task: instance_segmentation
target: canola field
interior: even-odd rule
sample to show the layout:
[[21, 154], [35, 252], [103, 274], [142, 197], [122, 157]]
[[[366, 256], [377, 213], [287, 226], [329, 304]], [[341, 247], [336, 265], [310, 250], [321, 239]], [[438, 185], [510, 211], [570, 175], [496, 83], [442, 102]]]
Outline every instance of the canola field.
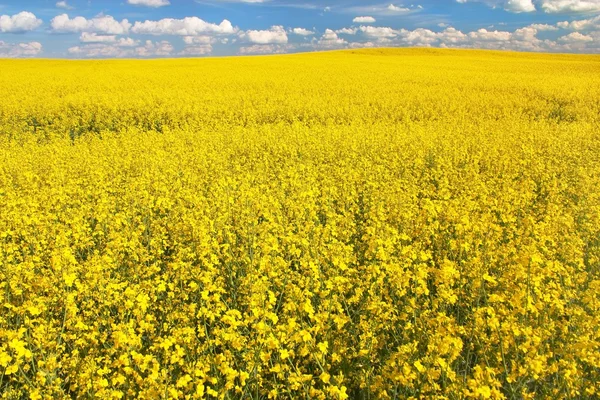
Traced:
[[600, 394], [600, 57], [427, 49], [380, 49], [263, 57], [114, 61], [0, 60], [0, 391], [2, 399], [201, 399], [593, 399]]

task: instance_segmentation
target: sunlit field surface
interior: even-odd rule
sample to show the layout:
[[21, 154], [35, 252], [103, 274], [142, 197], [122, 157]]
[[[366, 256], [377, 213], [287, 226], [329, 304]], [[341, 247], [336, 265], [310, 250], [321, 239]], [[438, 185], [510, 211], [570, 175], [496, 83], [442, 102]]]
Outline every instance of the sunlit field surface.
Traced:
[[319, 399], [458, 399], [597, 398], [600, 388], [600, 57], [441, 50], [387, 49], [263, 57], [129, 61], [2, 60], [0, 66], [0, 388], [2, 399], [120, 398]]

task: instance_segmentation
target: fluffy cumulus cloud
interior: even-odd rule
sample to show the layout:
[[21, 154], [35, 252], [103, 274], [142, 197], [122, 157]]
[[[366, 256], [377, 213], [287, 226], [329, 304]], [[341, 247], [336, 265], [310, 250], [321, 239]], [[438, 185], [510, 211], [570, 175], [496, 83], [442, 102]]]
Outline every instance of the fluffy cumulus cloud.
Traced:
[[557, 23], [557, 26], [563, 29], [568, 29], [577, 31], [581, 30], [592, 29], [600, 29], [600, 15], [592, 18], [579, 20], [570, 21], [562, 21]]
[[320, 48], [327, 49], [344, 47], [349, 43], [344, 39], [340, 38], [336, 32], [330, 29], [326, 29], [325, 33], [319, 39], [314, 41], [313, 44], [316, 48]]
[[549, 13], [572, 12], [593, 12], [600, 11], [600, 0], [541, 0], [541, 7], [544, 11]]
[[133, 5], [144, 6], [156, 8], [164, 6], [168, 6], [170, 4], [169, 0], [127, 0], [127, 3]]
[[567, 35], [563, 36], [558, 39], [558, 41], [563, 42], [571, 43], [586, 42], [590, 42], [594, 40], [592, 37], [578, 32], [574, 32]]
[[169, 41], [159, 41], [155, 42], [148, 40], [141, 46], [137, 42], [130, 46], [126, 45], [118, 41], [112, 44], [104, 43], [93, 43], [80, 46], [75, 46], [68, 49], [68, 53], [74, 57], [83, 58], [96, 58], [119, 57], [164, 57], [172, 55], [174, 48]]
[[371, 42], [352, 42], [354, 43], [351, 43], [347, 46], [351, 49], [362, 48], [371, 48], [376, 47], [375, 43]]
[[358, 29], [358, 28], [353, 27], [351, 28], [342, 28], [335, 31], [335, 33], [340, 34], [350, 35], [354, 35], [357, 33]]
[[507, 11], [517, 13], [541, 10], [547, 13], [589, 12], [593, 12], [600, 11], [600, 0], [455, 0], [459, 3], [478, 2], [482, 2], [494, 7], [502, 7]]
[[267, 30], [249, 30], [241, 34], [240, 37], [241, 38], [255, 44], [284, 44], [288, 42], [288, 37], [286, 32], [283, 26], [273, 26]]
[[554, 26], [555, 25], [543, 24], [533, 24], [529, 26], [529, 27], [533, 28], [539, 31], [554, 31], [558, 30], [558, 27]]
[[37, 28], [42, 24], [42, 20], [37, 18], [33, 13], [27, 11], [23, 11], [19, 13], [11, 16], [7, 15], [0, 15], [0, 32], [5, 33], [22, 33], [33, 30]]
[[39, 55], [42, 51], [43, 47], [41, 43], [37, 42], [18, 43], [14, 44], [0, 41], [0, 58], [30, 57]]
[[426, 46], [428, 47], [434, 44], [438, 39], [438, 35], [434, 32], [427, 29], [419, 28], [412, 31], [408, 30], [401, 30], [399, 33], [401, 41], [411, 46]]
[[478, 2], [488, 3], [487, 4], [495, 8], [499, 7], [503, 7], [507, 11], [515, 13], [529, 12], [536, 11], [536, 8], [532, 0], [455, 0], [459, 3]]
[[398, 31], [395, 30], [389, 27], [380, 27], [366, 26], [362, 26], [358, 29], [366, 36], [372, 38], [389, 38], [394, 37], [398, 35]]
[[291, 28], [291, 33], [302, 36], [309, 36], [314, 34], [314, 31], [309, 30], [304, 28], [293, 28], [292, 30]]
[[140, 41], [132, 38], [120, 38], [116, 41], [116, 45], [120, 47], [134, 47], [138, 45]]
[[133, 47], [138, 45], [139, 41], [132, 38], [119, 38], [115, 35], [99, 35], [95, 33], [83, 32], [80, 36], [80, 43], [109, 43], [121, 47]]
[[168, 35], [191, 36], [206, 34], [232, 34], [237, 32], [237, 28], [233, 27], [230, 21], [224, 20], [219, 24], [209, 23], [197, 17], [187, 17], [182, 19], [165, 18], [157, 21], [149, 20], [142, 22], [135, 22], [131, 32], [136, 34], [159, 35]]
[[360, 17], [355, 17], [353, 20], [354, 23], [375, 23], [376, 21], [377, 20], [373, 17], [369, 16], [358, 16]]
[[479, 29], [479, 30], [471, 32], [468, 35], [471, 39], [479, 41], [490, 41], [494, 42], [501, 41], [508, 41], [511, 37], [511, 33], [506, 31], [489, 31], [486, 29]]
[[60, 33], [92, 32], [101, 34], [114, 35], [118, 35], [127, 34], [132, 25], [127, 19], [119, 21], [108, 15], [101, 15], [88, 20], [84, 17], [78, 16], [71, 19], [67, 14], [62, 14], [55, 17], [51, 20], [51, 28], [53, 32]]
[[83, 32], [80, 36], [80, 42], [85, 43], [112, 43], [116, 41], [116, 35], [99, 35], [95, 33], [87, 32]]
[[517, 13], [526, 12], [532, 12], [536, 10], [532, 0], [510, 0], [506, 1], [505, 10]]
[[440, 41], [441, 45], [446, 46], [451, 46], [457, 44], [463, 43], [468, 40], [468, 36], [459, 30], [455, 29], [456, 28], [449, 26], [451, 27], [447, 27], [443, 31], [436, 34]]

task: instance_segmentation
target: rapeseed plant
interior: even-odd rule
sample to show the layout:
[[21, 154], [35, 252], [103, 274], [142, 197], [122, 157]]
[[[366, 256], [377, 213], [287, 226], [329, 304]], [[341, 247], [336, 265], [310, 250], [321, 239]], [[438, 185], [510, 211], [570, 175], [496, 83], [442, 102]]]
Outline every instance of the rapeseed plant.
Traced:
[[96, 61], [4, 60], [0, 62], [0, 304], [0, 390], [2, 399], [101, 398], [306, 398], [327, 399], [422, 398], [452, 399], [595, 398], [600, 390], [600, 104], [599, 57], [587, 56], [406, 49], [200, 60]]

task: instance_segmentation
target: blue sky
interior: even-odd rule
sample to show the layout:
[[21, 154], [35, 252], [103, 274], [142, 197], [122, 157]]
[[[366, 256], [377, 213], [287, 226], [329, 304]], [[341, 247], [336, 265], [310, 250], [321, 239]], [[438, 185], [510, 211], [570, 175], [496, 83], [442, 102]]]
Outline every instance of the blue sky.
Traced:
[[132, 0], [110, 1], [82, 0], [42, 0], [24, 1], [0, 0], [0, 57], [91, 58], [136, 57], [186, 57], [284, 53], [366, 47], [413, 47], [417, 46], [498, 49], [528, 51], [600, 53], [600, 0], [416, 0], [412, 1], [292, 0]]

